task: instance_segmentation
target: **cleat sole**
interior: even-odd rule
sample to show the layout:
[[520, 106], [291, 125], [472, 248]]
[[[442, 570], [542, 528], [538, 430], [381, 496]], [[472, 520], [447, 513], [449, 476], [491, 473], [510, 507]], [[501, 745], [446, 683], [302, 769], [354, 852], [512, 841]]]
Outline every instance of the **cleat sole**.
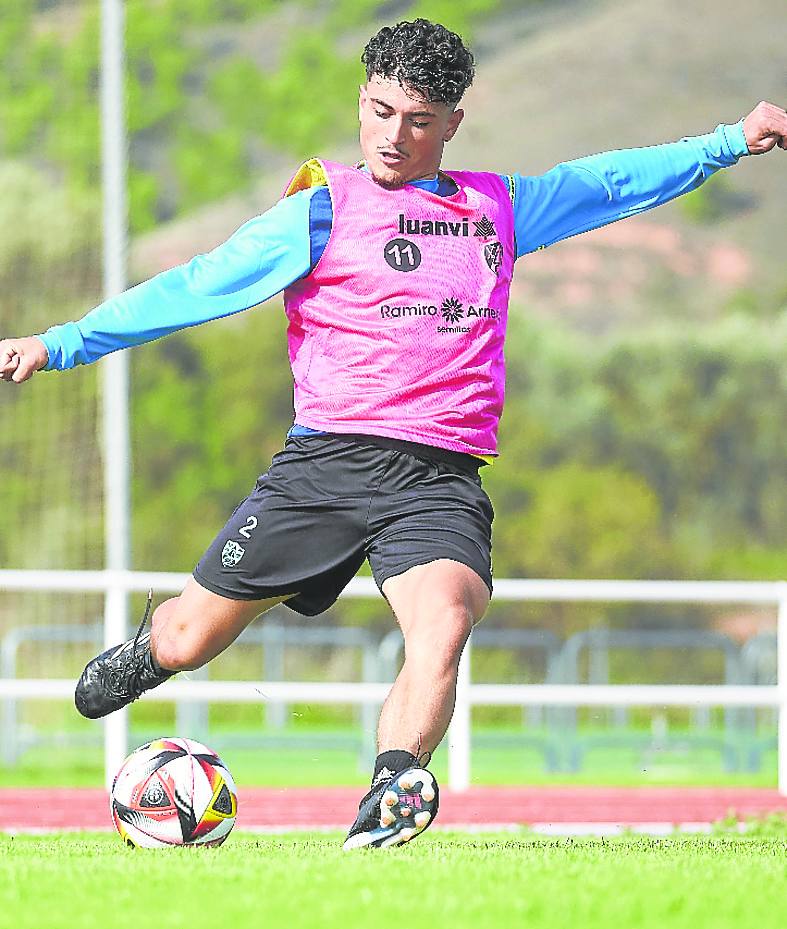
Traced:
[[437, 787], [433, 775], [422, 769], [411, 769], [394, 779], [383, 794], [380, 803], [379, 825], [349, 837], [343, 845], [343, 850], [347, 851], [359, 848], [391, 848], [407, 843], [426, 829], [434, 819], [437, 812]]

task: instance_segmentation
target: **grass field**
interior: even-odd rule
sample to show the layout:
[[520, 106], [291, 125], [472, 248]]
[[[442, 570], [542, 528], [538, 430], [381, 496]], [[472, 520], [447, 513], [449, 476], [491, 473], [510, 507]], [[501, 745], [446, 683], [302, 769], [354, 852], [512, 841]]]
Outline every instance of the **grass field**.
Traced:
[[128, 850], [116, 836], [83, 833], [38, 837], [0, 837], [0, 927], [58, 929], [204, 927], [320, 927], [324, 929], [366, 927], [405, 929], [543, 927], [551, 929], [712, 929], [782, 929], [787, 891], [787, 824], [775, 819], [742, 836], [726, 833], [658, 839], [629, 836], [614, 840], [542, 839], [519, 833], [471, 835], [434, 832], [394, 852], [341, 853], [339, 834], [264, 836], [234, 835], [219, 849]]

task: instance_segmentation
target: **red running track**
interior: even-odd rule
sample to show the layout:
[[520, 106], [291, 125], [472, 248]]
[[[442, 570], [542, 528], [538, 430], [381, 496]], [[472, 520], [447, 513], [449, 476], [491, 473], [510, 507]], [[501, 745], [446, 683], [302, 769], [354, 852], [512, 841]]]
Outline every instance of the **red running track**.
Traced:
[[[441, 792], [440, 827], [523, 825], [559, 828], [560, 824], [599, 824], [637, 827], [644, 824], [709, 824], [732, 815], [741, 820], [778, 812], [787, 815], [787, 798], [774, 790], [754, 788], [666, 788], [532, 787], [475, 787], [464, 793]], [[240, 789], [238, 825], [239, 829], [345, 828], [353, 821], [360, 796], [359, 788], [244, 788]], [[0, 790], [0, 831], [7, 831], [111, 828], [106, 794], [101, 789], [51, 789], [27, 788]]]

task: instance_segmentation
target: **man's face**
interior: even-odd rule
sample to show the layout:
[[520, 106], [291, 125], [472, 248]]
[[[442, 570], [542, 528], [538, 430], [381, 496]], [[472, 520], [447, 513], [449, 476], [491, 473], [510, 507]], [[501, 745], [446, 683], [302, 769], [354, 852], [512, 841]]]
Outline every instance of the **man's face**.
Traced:
[[360, 89], [359, 108], [361, 149], [368, 168], [377, 183], [388, 189], [399, 188], [409, 181], [434, 176], [440, 165], [444, 144], [453, 137], [464, 115], [463, 111], [442, 103], [430, 103], [410, 87], [400, 85], [398, 81], [383, 78], [375, 75]]

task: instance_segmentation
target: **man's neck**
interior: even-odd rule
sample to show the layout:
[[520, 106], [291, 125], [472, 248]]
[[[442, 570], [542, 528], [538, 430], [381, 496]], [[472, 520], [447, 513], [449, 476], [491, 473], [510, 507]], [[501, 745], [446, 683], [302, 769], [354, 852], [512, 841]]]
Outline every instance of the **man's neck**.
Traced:
[[[434, 174], [426, 175], [422, 177], [410, 179], [404, 182], [403, 187], [414, 183], [415, 185], [433, 183], [437, 182], [439, 177], [439, 172], [435, 172]], [[364, 160], [357, 163], [356, 167], [365, 172], [370, 174], [368, 166]]]

